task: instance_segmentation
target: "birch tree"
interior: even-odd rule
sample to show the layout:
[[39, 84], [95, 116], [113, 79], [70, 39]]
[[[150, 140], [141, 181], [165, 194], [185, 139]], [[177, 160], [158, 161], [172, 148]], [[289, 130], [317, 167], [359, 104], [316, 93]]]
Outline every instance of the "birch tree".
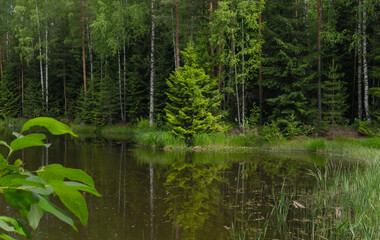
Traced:
[[155, 22], [154, 9], [154, 5], [155, 1], [151, 0], [151, 47], [150, 64], [151, 62], [150, 71], [150, 102], [149, 121], [150, 127], [153, 127], [153, 123], [154, 121], [153, 117], [154, 111], [154, 84], [155, 64], [154, 54], [155, 44]]
[[364, 85], [364, 107], [366, 119], [369, 122], [371, 122], [371, 118], [369, 112], [369, 95], [368, 97], [369, 91], [368, 75], [367, 54], [367, 36], [366, 32], [367, 28], [367, 4], [368, 4], [366, 0], [364, 0], [364, 2], [362, 12], [363, 18], [362, 16], [363, 30], [362, 34], [363, 42], [363, 65]]

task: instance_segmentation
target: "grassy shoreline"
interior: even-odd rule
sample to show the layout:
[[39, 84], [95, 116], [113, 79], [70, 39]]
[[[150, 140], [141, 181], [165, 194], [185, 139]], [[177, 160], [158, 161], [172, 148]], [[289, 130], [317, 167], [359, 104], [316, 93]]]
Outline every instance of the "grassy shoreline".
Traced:
[[325, 138], [301, 137], [290, 140], [286, 140], [282, 138], [272, 139], [268, 139], [253, 132], [242, 134], [214, 133], [206, 134], [199, 134], [194, 136], [194, 146], [190, 147], [186, 146], [184, 140], [173, 134], [169, 131], [161, 130], [115, 126], [109, 126], [100, 130], [101, 134], [106, 137], [120, 139], [128, 139], [140, 146], [159, 149], [170, 150], [210, 151], [257, 151], [292, 152], [313, 152], [317, 153], [352, 157], [364, 160], [372, 159], [370, 162], [374, 163], [380, 161], [380, 138], [363, 138], [359, 139], [344, 137], [336, 137], [333, 141]]

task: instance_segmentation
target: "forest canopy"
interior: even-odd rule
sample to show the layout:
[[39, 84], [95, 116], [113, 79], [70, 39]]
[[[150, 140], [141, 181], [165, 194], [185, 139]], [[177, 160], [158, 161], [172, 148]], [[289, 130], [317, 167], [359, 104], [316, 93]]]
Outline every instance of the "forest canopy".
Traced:
[[[75, 119], [81, 122], [96, 125], [132, 122], [145, 118], [161, 126], [166, 125], [167, 119], [165, 108], [169, 100], [166, 92], [170, 91], [167, 81], [186, 64], [183, 52], [190, 41], [198, 54], [198, 62], [220, 95], [220, 111], [223, 115], [223, 120], [244, 129], [255, 117], [257, 125], [291, 117], [307, 125], [321, 125], [327, 122], [336, 122], [334, 116], [338, 114], [340, 123], [352, 123], [356, 120], [371, 122], [378, 121], [380, 99], [376, 95], [380, 86], [380, 0], [270, 0], [61, 0], [0, 0], [0, 113], [2, 117], [21, 117], [30, 118], [42, 116]], [[332, 114], [337, 108], [332, 109], [331, 101], [338, 99], [341, 112]], [[331, 86], [338, 86], [335, 91], [331, 91]], [[332, 80], [332, 67], [335, 75]]]

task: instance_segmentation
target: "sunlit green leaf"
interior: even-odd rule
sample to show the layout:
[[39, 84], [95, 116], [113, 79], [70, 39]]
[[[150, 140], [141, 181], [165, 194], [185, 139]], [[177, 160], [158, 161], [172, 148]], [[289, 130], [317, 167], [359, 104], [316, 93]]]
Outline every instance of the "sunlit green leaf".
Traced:
[[22, 164], [23, 162], [19, 159], [18, 159], [14, 162], [14, 166], [15, 168], [19, 168]]
[[24, 179], [28, 176], [24, 175], [18, 174], [10, 174], [5, 176], [4, 176], [0, 178], [0, 186], [5, 187], [7, 187], [12, 186], [12, 182], [16, 179]]
[[7, 148], [11, 148], [10, 147], [6, 142], [2, 141], [0, 141], [0, 145], [6, 146]]
[[54, 181], [49, 182], [54, 189], [56, 194], [57, 194], [64, 205], [73, 213], [77, 216], [82, 224], [82, 225], [86, 226], [88, 218], [88, 211], [86, 202], [84, 198], [80, 193], [80, 192], [73, 187], [67, 185], [61, 181], [54, 180]]
[[15, 239], [7, 235], [0, 233], [0, 238], [6, 240], [15, 240]]
[[67, 125], [60, 122], [52, 118], [44, 117], [39, 117], [30, 120], [25, 123], [22, 129], [22, 132], [26, 131], [33, 127], [37, 126], [46, 128], [49, 132], [55, 135], [59, 135], [68, 133], [69, 134], [76, 137], [78, 135], [75, 135], [72, 131]]
[[12, 180], [12, 185], [16, 185], [19, 186], [21, 185], [32, 186], [40, 188], [45, 189], [45, 188], [44, 184], [41, 184], [41, 183], [28, 180], [21, 178], [16, 178]]
[[22, 224], [17, 220], [13, 218], [5, 216], [0, 216], [0, 223], [1, 223], [0, 227], [4, 229], [6, 231], [10, 231], [15, 232], [21, 235], [29, 238], [29, 234], [28, 232]]
[[49, 182], [53, 180], [63, 181], [64, 179], [68, 179], [74, 181], [78, 181], [83, 183], [91, 187], [95, 187], [93, 179], [86, 173], [82, 170], [78, 169], [66, 168], [61, 165], [57, 164], [54, 164], [43, 167], [37, 173], [37, 175], [46, 181]]
[[97, 190], [95, 188], [87, 186], [87, 185], [80, 183], [76, 182], [72, 182], [66, 181], [64, 183], [69, 186], [71, 186], [78, 190], [88, 192], [94, 195], [99, 197], [101, 196]]
[[5, 159], [1, 153], [0, 156], [0, 170], [3, 170], [5, 167], [7, 163]]
[[68, 224], [73, 227], [73, 229], [77, 231], [77, 228], [76, 228], [72, 219], [66, 212], [47, 200], [43, 197], [42, 196], [38, 196], [38, 202], [40, 207], [44, 210], [51, 213], [52, 214], [64, 222]]
[[44, 214], [44, 210], [40, 207], [38, 203], [37, 203], [30, 205], [30, 209], [27, 215], [27, 219], [29, 224], [33, 229], [34, 230], [37, 228], [40, 220]]
[[14, 151], [25, 148], [37, 146], [45, 146], [45, 143], [41, 140], [43, 140], [47, 137], [43, 134], [32, 134], [19, 138], [18, 138], [12, 141], [10, 145], [13, 151]]

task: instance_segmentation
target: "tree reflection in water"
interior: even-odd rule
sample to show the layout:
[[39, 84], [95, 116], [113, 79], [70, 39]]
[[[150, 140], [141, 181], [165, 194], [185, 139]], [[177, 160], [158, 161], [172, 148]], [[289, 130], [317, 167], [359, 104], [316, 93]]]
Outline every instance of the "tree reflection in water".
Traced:
[[218, 216], [219, 208], [221, 201], [221, 197], [219, 189], [219, 184], [221, 181], [221, 172], [224, 166], [220, 164], [202, 164], [194, 162], [194, 152], [187, 152], [183, 161], [179, 159], [172, 164], [166, 175], [166, 180], [164, 184], [167, 192], [166, 202], [168, 203], [166, 214], [171, 217], [175, 226], [175, 239], [189, 239], [205, 239], [207, 233], [213, 232], [213, 236], [207, 236], [217, 239], [214, 231], [206, 231], [212, 227], [211, 216]]

